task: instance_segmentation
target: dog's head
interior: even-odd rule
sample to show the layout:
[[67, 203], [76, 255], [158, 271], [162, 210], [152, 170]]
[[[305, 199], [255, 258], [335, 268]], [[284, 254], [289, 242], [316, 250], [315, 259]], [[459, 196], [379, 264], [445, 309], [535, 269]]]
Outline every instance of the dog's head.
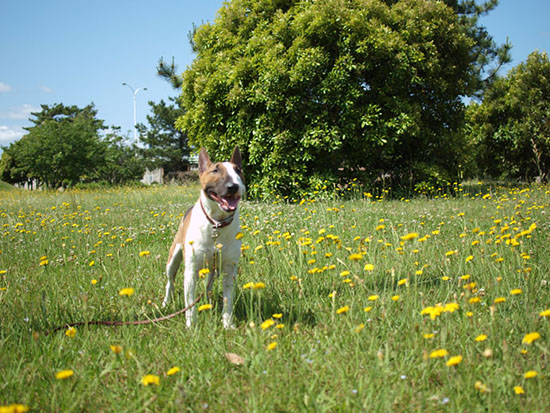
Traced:
[[199, 175], [202, 188], [208, 198], [216, 203], [223, 212], [229, 213], [233, 212], [237, 209], [239, 202], [245, 191], [244, 178], [242, 172], [242, 158], [237, 145], [229, 162], [211, 162], [206, 149], [202, 148], [199, 155]]

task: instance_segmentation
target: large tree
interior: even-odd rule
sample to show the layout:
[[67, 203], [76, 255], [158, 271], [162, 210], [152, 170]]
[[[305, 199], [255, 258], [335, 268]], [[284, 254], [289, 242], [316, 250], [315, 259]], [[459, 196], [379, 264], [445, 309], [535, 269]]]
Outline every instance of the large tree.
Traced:
[[100, 131], [105, 129], [103, 121], [96, 118], [97, 112], [92, 104], [82, 108], [60, 104], [51, 105], [41, 105], [42, 111], [32, 113], [33, 118], [28, 119], [35, 125], [25, 129], [29, 132], [21, 139], [5, 149], [6, 157], [10, 157], [9, 170], [4, 170], [2, 175], [12, 182], [32, 179], [36, 179], [50, 187], [56, 187], [62, 185], [72, 185], [92, 174], [96, 168], [104, 162], [105, 147], [100, 138]]
[[214, 23], [197, 27], [192, 38], [196, 59], [183, 75], [182, 99], [186, 112], [178, 121], [178, 127], [188, 133], [191, 145], [207, 147], [217, 158], [227, 157], [235, 143], [241, 146], [246, 162], [251, 192], [276, 190], [290, 192], [327, 180], [335, 180], [342, 171], [348, 174], [363, 171], [363, 177], [371, 182], [378, 175], [391, 176], [395, 183], [410, 185], [422, 180], [452, 178], [458, 174], [461, 163], [460, 149], [463, 144], [456, 132], [462, 124], [464, 108], [461, 97], [475, 94], [483, 84], [482, 74], [492, 77], [487, 69], [491, 62], [505, 61], [507, 47], [499, 49], [484, 29], [477, 24], [477, 17], [491, 9], [496, 1], [477, 6], [474, 1], [450, 1], [446, 3], [424, 0], [330, 0], [320, 1], [276, 0], [233, 0], [222, 7]]
[[478, 164], [481, 171], [494, 177], [502, 176], [515, 178], [549, 180], [550, 176], [550, 62], [547, 54], [536, 51], [528, 56], [527, 60], [509, 71], [506, 76], [498, 79], [486, 90], [481, 104], [473, 103], [468, 110], [469, 135], [478, 148]]

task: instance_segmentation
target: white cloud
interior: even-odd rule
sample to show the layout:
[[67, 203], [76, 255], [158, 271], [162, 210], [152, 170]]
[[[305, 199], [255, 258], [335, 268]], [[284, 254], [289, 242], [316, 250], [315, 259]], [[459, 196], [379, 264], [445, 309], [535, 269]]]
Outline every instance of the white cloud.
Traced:
[[16, 126], [10, 126], [0, 125], [0, 146], [5, 146], [14, 141], [22, 137], [26, 132], [22, 127]]
[[14, 89], [11, 86], [3, 82], [0, 82], [0, 93], [6, 93], [11, 91]]
[[18, 107], [9, 108], [11, 109], [7, 112], [0, 112], [0, 118], [7, 119], [26, 120], [30, 118], [31, 112], [38, 112], [41, 110], [39, 107], [35, 107], [29, 104], [25, 104]]
[[41, 88], [42, 92], [49, 94], [49, 93], [53, 93], [53, 90], [47, 86], [43, 85], [41, 87], [40, 85], [40, 90]]

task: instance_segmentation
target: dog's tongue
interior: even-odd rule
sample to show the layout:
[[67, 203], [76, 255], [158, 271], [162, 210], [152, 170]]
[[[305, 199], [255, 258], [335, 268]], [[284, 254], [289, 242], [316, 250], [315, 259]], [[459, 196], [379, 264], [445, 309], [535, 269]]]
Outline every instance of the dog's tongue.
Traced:
[[239, 198], [235, 196], [230, 196], [228, 197], [224, 197], [223, 200], [224, 207], [226, 207], [228, 211], [233, 211], [237, 208], [239, 200]]

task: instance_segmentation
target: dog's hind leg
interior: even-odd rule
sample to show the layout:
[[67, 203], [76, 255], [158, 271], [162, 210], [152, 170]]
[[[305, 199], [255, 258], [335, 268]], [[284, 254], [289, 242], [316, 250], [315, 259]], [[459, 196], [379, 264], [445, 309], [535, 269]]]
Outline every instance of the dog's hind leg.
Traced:
[[168, 262], [166, 266], [166, 273], [168, 280], [167, 280], [165, 297], [163, 301], [162, 306], [164, 307], [168, 304], [173, 293], [175, 280], [175, 276], [178, 270], [181, 263], [183, 257], [183, 253], [181, 244], [176, 244], [169, 258]]
[[224, 265], [223, 278], [223, 308], [222, 317], [223, 325], [225, 329], [230, 329], [234, 328], [233, 319], [232, 321], [233, 315], [234, 289], [234, 284], [236, 279], [237, 273], [237, 263], [229, 263], [226, 265]]

